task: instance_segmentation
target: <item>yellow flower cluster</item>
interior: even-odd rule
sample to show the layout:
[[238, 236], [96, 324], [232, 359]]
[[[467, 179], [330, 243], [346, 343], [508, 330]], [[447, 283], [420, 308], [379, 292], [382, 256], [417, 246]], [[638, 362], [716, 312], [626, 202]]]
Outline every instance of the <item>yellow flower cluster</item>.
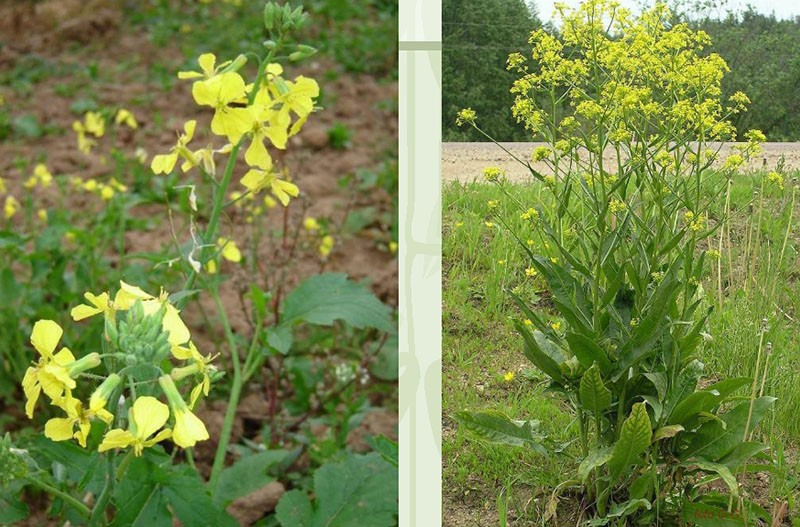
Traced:
[[256, 195], [251, 192], [244, 193], [237, 191], [230, 193], [230, 198], [233, 202], [235, 208], [243, 212], [245, 216], [246, 223], [253, 223], [256, 218], [262, 215], [265, 211], [273, 208], [277, 206], [277, 202], [271, 195], [264, 195], [262, 199], [256, 199]]
[[[215, 368], [211, 363], [212, 357], [203, 357], [191, 341], [189, 331], [164, 290], [156, 297], [137, 287], [121, 281], [120, 288], [112, 299], [109, 293], [85, 293], [87, 304], [78, 305], [71, 310], [72, 319], [78, 321], [100, 314], [104, 316], [106, 341], [112, 343], [109, 355], [117, 355], [124, 350], [114, 353], [115, 338], [119, 338], [117, 325], [119, 313], [139, 309], [148, 320], [161, 321], [161, 332], [169, 332], [163, 337], [173, 358], [185, 363], [164, 373], [165, 360], [154, 359], [149, 368], [162, 372], [151, 380], [159, 384], [168, 404], [161, 403], [156, 397], [130, 395], [135, 399], [127, 414], [127, 428], [112, 428], [107, 431], [98, 447], [99, 451], [131, 447], [137, 457], [147, 448], [169, 437], [179, 447], [188, 448], [209, 437], [204, 424], [191, 410], [202, 395], [208, 395]], [[26, 414], [32, 418], [35, 404], [43, 391], [50, 399], [52, 405], [63, 410], [66, 416], [50, 419], [45, 426], [45, 435], [56, 442], [74, 438], [85, 448], [92, 420], [99, 419], [111, 427], [117, 418], [109, 411], [108, 401], [116, 401], [125, 385], [130, 367], [109, 373], [91, 395], [87, 404], [73, 396], [80, 374], [101, 364], [103, 356], [93, 352], [77, 360], [67, 347], [55, 352], [64, 330], [52, 320], [40, 320], [34, 326], [30, 340], [41, 358], [27, 370], [22, 383], [26, 398]], [[198, 380], [191, 392], [187, 404], [174, 382], [192, 377]], [[135, 347], [145, 344], [140, 336], [133, 339]], [[130, 365], [133, 359], [128, 351], [123, 366]], [[172, 428], [166, 427], [170, 414], [174, 419]], [[129, 328], [135, 321], [128, 318], [124, 327]], [[148, 318], [160, 313], [161, 319]]]
[[78, 149], [85, 154], [89, 154], [96, 143], [94, 139], [89, 138], [88, 135], [92, 135], [96, 138], [102, 137], [105, 133], [105, 118], [98, 112], [89, 111], [85, 114], [83, 122], [79, 121], [74, 121], [72, 125], [73, 130], [77, 133], [78, 139]]
[[120, 182], [115, 178], [111, 177], [107, 183], [99, 181], [93, 178], [85, 180], [78, 176], [72, 176], [69, 181], [72, 188], [77, 191], [93, 194], [99, 197], [104, 201], [109, 201], [118, 193], [126, 192], [129, 188]]
[[32, 189], [40, 185], [42, 188], [46, 188], [50, 186], [53, 180], [53, 176], [45, 164], [39, 163], [34, 168], [33, 174], [26, 180], [23, 186], [28, 189]]
[[192, 94], [197, 105], [213, 108], [214, 113], [211, 123], [211, 132], [227, 141], [226, 145], [216, 150], [209, 147], [193, 151], [188, 146], [195, 133], [196, 121], [188, 121], [176, 144], [169, 153], [154, 156], [150, 167], [156, 174], [172, 172], [179, 158], [184, 161], [180, 168], [185, 172], [198, 166], [213, 176], [214, 168], [213, 157], [215, 153], [229, 153], [236, 146], [249, 142], [245, 152], [245, 160], [250, 167], [240, 181], [253, 194], [267, 189], [286, 207], [291, 198], [299, 196], [299, 188], [275, 171], [272, 158], [265, 143], [281, 150], [285, 149], [288, 139], [299, 132], [315, 108], [314, 101], [319, 95], [319, 87], [313, 79], [298, 75], [293, 81], [283, 79], [283, 68], [278, 64], [269, 64], [259, 85], [247, 84], [238, 71], [247, 62], [244, 56], [216, 65], [216, 55], [207, 52], [198, 58], [200, 71], [185, 71], [178, 74], [180, 79], [194, 79]]
[[557, 6], [563, 21], [561, 34], [555, 37], [542, 29], [532, 32], [529, 41], [532, 47], [530, 56], [536, 67], [529, 69], [523, 56], [516, 52], [509, 56], [506, 67], [520, 74], [510, 91], [516, 95], [512, 114], [534, 134], [541, 132], [544, 120], [540, 94], [565, 94], [574, 114], [563, 117], [560, 123], [554, 123], [556, 135], [547, 138], [553, 143], [566, 140], [557, 150], [567, 150], [568, 143], [589, 145], [588, 139], [601, 130], [611, 143], [628, 143], [634, 140], [632, 124], [643, 130], [655, 128], [682, 132], [680, 136], [708, 140], [725, 140], [734, 138], [735, 129], [726, 119], [727, 115], [744, 110], [749, 100], [741, 93], [734, 94], [727, 109], [721, 104], [721, 80], [729, 67], [718, 54], [702, 52], [711, 41], [704, 31], [693, 31], [686, 23], [673, 23], [673, 17], [665, 3], [659, 3], [636, 17], [614, 0], [585, 0], [575, 10], [562, 5]]

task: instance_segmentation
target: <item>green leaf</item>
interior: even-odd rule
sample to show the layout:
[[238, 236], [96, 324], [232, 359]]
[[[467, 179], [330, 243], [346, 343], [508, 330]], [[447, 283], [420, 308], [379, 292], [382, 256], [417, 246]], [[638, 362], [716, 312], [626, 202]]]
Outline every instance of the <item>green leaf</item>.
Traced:
[[29, 516], [28, 506], [17, 497], [13, 497], [8, 495], [0, 495], [0, 524], [14, 524], [23, 520]]
[[688, 466], [695, 465], [699, 468], [707, 472], [712, 472], [719, 475], [728, 487], [734, 497], [738, 497], [738, 483], [728, 467], [722, 464], [717, 463], [713, 463], [703, 459], [699, 459], [691, 463], [681, 464], [684, 466]]
[[611, 508], [608, 514], [608, 517], [627, 517], [643, 507], [650, 511], [652, 505], [649, 500], [641, 498], [627, 501], [627, 502], [616, 504]]
[[601, 372], [606, 373], [611, 370], [611, 364], [604, 350], [592, 339], [584, 335], [572, 332], [567, 332], [565, 337], [571, 352], [575, 355], [582, 366], [587, 369], [591, 367], [593, 363], [597, 363]]
[[674, 437], [676, 435], [680, 432], [685, 430], [682, 425], [670, 425], [659, 428], [655, 432], [653, 438], [654, 443], [662, 439]]
[[579, 479], [582, 483], [586, 483], [590, 474], [593, 470], [602, 466], [610, 460], [613, 454], [613, 447], [607, 447], [605, 448], [591, 451], [582, 461], [579, 466], [577, 471]]
[[597, 363], [594, 363], [583, 375], [580, 382], [579, 395], [580, 401], [583, 407], [594, 415], [595, 419], [599, 419], [604, 411], [610, 407], [612, 398], [611, 391], [605, 386], [601, 377]]
[[704, 365], [697, 360], [693, 360], [683, 368], [678, 375], [678, 379], [670, 390], [665, 401], [663, 415], [669, 416], [677, 404], [694, 392], [698, 381], [702, 374]]
[[517, 330], [523, 337], [523, 352], [528, 359], [538, 368], [557, 382], [563, 383], [563, 376], [558, 362], [541, 350], [534, 337], [526, 327], [520, 322], [515, 320], [514, 323]]
[[231, 466], [226, 468], [220, 473], [217, 486], [213, 493], [215, 503], [225, 505], [236, 499], [244, 496], [270, 483], [274, 478], [267, 474], [268, 469], [280, 463], [286, 456], [287, 452], [283, 450], [271, 450], [243, 457]]
[[745, 527], [745, 523], [741, 514], [735, 511], [729, 512], [724, 508], [698, 503], [687, 502], [683, 504], [682, 512], [682, 516], [687, 525], [691, 525], [699, 527]]
[[[743, 442], [744, 433], [750, 412], [750, 401], [744, 401], [721, 416], [725, 425], [715, 421], [708, 422], [701, 426], [684, 453], [686, 457], [697, 456], [713, 461], [717, 461], [732, 451]], [[764, 417], [776, 399], [772, 397], [765, 396], [754, 400], [748, 430], [752, 431]]]
[[658, 400], [663, 402], [665, 400], [667, 389], [667, 381], [665, 372], [660, 371], [658, 372], [649, 372], [643, 374], [647, 379], [651, 381], [656, 390], [658, 396]]
[[341, 320], [356, 328], [370, 327], [385, 331], [391, 331], [393, 326], [390, 316], [390, 309], [361, 285], [349, 280], [346, 274], [338, 273], [327, 273], [312, 276], [301, 283], [286, 297], [283, 306], [283, 324], [289, 324], [301, 320], [318, 325], [331, 325], [336, 320]]
[[723, 402], [732, 393], [736, 390], [749, 383], [750, 379], [742, 377], [727, 379], [716, 383], [703, 390], [692, 393], [677, 405], [670, 416], [668, 422], [671, 424], [681, 423], [686, 425], [690, 419], [696, 416], [702, 412], [709, 412]]
[[193, 469], [187, 466], [173, 466], [169, 472], [164, 474], [166, 479], [162, 480], [164, 497], [170, 505], [175, 515], [185, 525], [213, 525], [221, 527], [236, 527], [237, 524], [234, 519], [215, 505], [206, 487]]
[[547, 452], [541, 443], [546, 437], [538, 431], [539, 422], [535, 421], [513, 421], [498, 411], [469, 412], [465, 411], [454, 414], [454, 419], [467, 430], [479, 439], [493, 443], [515, 446], [527, 447], [546, 456]]
[[399, 349], [398, 335], [395, 331], [388, 335], [386, 340], [369, 366], [370, 372], [376, 377], [385, 381], [394, 381], [398, 379], [399, 375], [399, 360], [398, 347]]
[[282, 496], [276, 508], [276, 517], [282, 526], [287, 527], [310, 527], [312, 522], [313, 512], [310, 500], [306, 494], [299, 490], [292, 490]]
[[614, 446], [613, 455], [608, 464], [612, 481], [616, 481], [623, 472], [638, 461], [639, 456], [649, 447], [652, 437], [652, 430], [649, 417], [644, 403], [635, 403], [630, 415], [623, 423], [619, 439]]
[[282, 325], [270, 327], [266, 329], [267, 342], [270, 346], [284, 356], [288, 354], [291, 348], [293, 342], [293, 338], [291, 326], [287, 324], [288, 325]]
[[752, 457], [769, 449], [768, 445], [761, 443], [748, 441], [738, 445], [731, 451], [719, 460], [719, 463], [725, 465], [732, 470], [739, 469], [740, 465]]
[[379, 453], [384, 460], [396, 467], [399, 467], [399, 452], [398, 443], [391, 440], [382, 435], [372, 438], [368, 438], [367, 440], [375, 451]]
[[398, 469], [383, 460], [376, 452], [365, 455], [350, 455], [340, 462], [325, 464], [317, 470], [314, 476], [314, 484], [315, 504], [312, 508], [306, 495], [298, 491], [292, 491], [282, 496], [276, 511], [278, 519], [284, 527], [353, 527], [363, 525], [373, 527], [391, 527], [396, 525], [398, 510]]

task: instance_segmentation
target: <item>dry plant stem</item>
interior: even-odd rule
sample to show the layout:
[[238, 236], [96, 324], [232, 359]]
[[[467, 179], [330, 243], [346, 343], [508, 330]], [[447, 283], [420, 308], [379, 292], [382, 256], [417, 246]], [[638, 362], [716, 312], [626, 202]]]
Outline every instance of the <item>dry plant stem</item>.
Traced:
[[766, 329], [766, 328], [762, 326], [759, 342], [755, 372], [754, 371], [751, 393], [749, 410], [743, 437], [743, 441], [747, 440], [750, 429], [750, 425], [754, 403], [756, 395], [759, 373]]
[[771, 342], [767, 342], [765, 352], [766, 356], [765, 361], [759, 394], [759, 397], [763, 396], [764, 389], [767, 377], [769, 367], [769, 363], [772, 352], [772, 346]]
[[759, 251], [760, 245], [761, 231], [763, 208], [764, 179], [762, 178], [761, 186], [759, 192], [758, 218], [756, 226], [755, 239], [752, 247], [753, 251], [751, 255], [751, 269], [752, 275], [748, 277], [748, 283], [751, 276], [754, 280], [757, 271], [756, 266], [757, 266], [756, 257]]

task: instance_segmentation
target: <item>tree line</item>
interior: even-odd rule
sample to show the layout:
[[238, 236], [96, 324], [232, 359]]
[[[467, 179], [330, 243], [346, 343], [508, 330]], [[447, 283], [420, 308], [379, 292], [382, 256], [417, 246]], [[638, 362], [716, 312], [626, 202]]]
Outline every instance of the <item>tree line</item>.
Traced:
[[[515, 77], [505, 69], [506, 59], [512, 51], [530, 55], [527, 41], [531, 31], [543, 26], [533, 5], [522, 0], [442, 0], [442, 125], [443, 141], [483, 141], [487, 139], [469, 127], [458, 128], [455, 124], [455, 115], [460, 109], [469, 107], [477, 112], [480, 125], [489, 135], [500, 141], [537, 141], [516, 122], [509, 111], [514, 101], [509, 89]], [[727, 62], [731, 70], [724, 78], [722, 86], [724, 98], [737, 91], [744, 91], [752, 101], [749, 111], [732, 117], [740, 137], [749, 129], [761, 129], [770, 141], [800, 141], [800, 16], [790, 20], [778, 20], [772, 15], [761, 14], [749, 7], [741, 13], [730, 13], [721, 19], [690, 17], [684, 14], [676, 14], [676, 21], [686, 21], [695, 29], [701, 29], [710, 35], [713, 44], [706, 51], [719, 53]], [[548, 24], [544, 30], [557, 33], [557, 28]]]

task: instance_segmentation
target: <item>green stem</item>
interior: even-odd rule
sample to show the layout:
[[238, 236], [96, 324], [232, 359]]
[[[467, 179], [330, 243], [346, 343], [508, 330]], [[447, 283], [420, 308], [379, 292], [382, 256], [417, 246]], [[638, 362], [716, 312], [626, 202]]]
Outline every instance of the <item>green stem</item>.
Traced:
[[75, 509], [83, 518], [89, 518], [92, 512], [85, 504], [63, 491], [44, 482], [27, 475], [24, 479], [27, 483], [39, 488], [55, 497], [61, 499]]
[[220, 298], [218, 289], [214, 287], [210, 291], [224, 328], [230, 350], [233, 367], [233, 381], [217, 449], [215, 456], [209, 481], [209, 489], [214, 494], [221, 470], [223, 469], [228, 446], [242, 389], [244, 384], [240, 359], [238, 352], [238, 347], [226, 313]]

